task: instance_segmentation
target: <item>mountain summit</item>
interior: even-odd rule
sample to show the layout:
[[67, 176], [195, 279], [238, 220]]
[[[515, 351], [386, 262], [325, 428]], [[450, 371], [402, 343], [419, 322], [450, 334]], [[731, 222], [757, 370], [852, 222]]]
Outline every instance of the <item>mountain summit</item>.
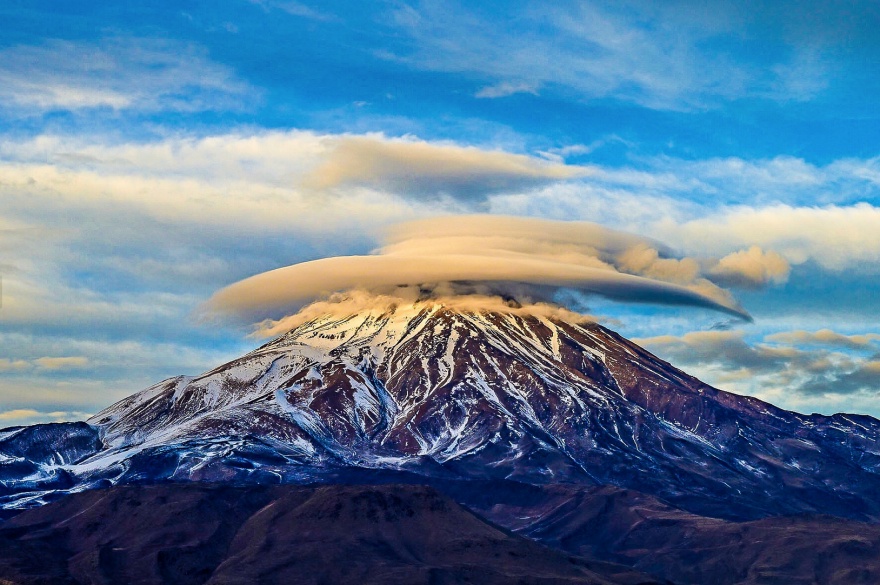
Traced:
[[816, 512], [856, 519], [879, 519], [880, 421], [863, 415], [806, 416], [782, 410], [756, 399], [719, 391], [684, 373], [601, 325], [546, 311], [498, 307], [483, 309], [432, 301], [317, 314], [261, 348], [200, 376], [172, 378], [120, 401], [85, 422], [6, 429], [0, 436], [0, 463], [6, 508], [28, 507], [67, 492], [120, 483], [192, 480], [256, 483], [302, 483], [356, 481], [358, 476], [422, 478], [423, 483], [512, 482], [527, 485], [616, 486], [640, 491], [694, 513], [730, 519], [749, 519], [782, 514]]

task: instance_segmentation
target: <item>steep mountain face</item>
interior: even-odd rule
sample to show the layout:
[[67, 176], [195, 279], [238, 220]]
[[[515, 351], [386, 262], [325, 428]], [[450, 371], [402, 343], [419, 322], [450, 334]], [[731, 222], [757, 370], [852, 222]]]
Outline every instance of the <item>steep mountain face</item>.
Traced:
[[[706, 386], [602, 326], [506, 311], [472, 311], [419, 303], [344, 314], [327, 314], [310, 321], [245, 356], [201, 376], [170, 379], [111, 406], [80, 427], [62, 425], [64, 433], [83, 437], [84, 450], [62, 451], [58, 428], [8, 429], [0, 439], [0, 471], [6, 492], [1, 502], [6, 508], [32, 506], [60, 493], [116, 483], [170, 480], [242, 481], [251, 483], [336, 481], [362, 470], [415, 474], [431, 484], [453, 480], [518, 482], [525, 484], [615, 485], [647, 493], [694, 513], [732, 519], [747, 519], [790, 513], [819, 512], [857, 519], [880, 519], [880, 421], [863, 415], [803, 416]], [[45, 434], [40, 453], [27, 455], [14, 439], [24, 433]], [[27, 476], [5, 471], [28, 466]]]

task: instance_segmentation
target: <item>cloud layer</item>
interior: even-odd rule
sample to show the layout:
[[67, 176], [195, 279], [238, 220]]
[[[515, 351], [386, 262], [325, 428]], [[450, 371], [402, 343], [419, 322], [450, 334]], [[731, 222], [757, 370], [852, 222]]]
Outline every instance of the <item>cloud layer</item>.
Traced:
[[378, 316], [396, 307], [405, 306], [422, 307], [433, 304], [462, 311], [490, 311], [508, 314], [519, 314], [561, 319], [571, 323], [594, 322], [598, 320], [596, 317], [568, 310], [555, 304], [536, 302], [528, 302], [524, 304], [497, 296], [491, 296], [476, 294], [461, 294], [453, 296], [435, 297], [426, 297], [420, 287], [400, 287], [387, 295], [361, 290], [352, 290], [331, 295], [328, 299], [317, 301], [308, 305], [296, 313], [279, 319], [267, 319], [257, 324], [251, 337], [260, 338], [269, 338], [281, 335], [308, 321], [328, 315], [338, 315], [345, 316], [366, 311]]
[[347, 186], [362, 186], [390, 191], [409, 197], [448, 196], [465, 200], [481, 200], [493, 193], [526, 190], [545, 184], [584, 176], [589, 172], [585, 168], [549, 162], [533, 157], [451, 144], [436, 144], [410, 139], [389, 140], [381, 136], [344, 136], [324, 139], [323, 161], [303, 179], [303, 186], [320, 191]]
[[0, 96], [4, 106], [27, 110], [78, 110], [90, 108], [190, 111], [240, 109], [243, 98], [255, 98], [256, 90], [236, 77], [230, 69], [209, 60], [205, 50], [193, 44], [145, 38], [110, 37], [87, 43], [56, 39], [34, 46], [14, 46], [0, 51]]
[[79, 356], [49, 357], [47, 356], [30, 360], [18, 359], [0, 358], [0, 372], [28, 370], [35, 367], [45, 370], [62, 370], [82, 368], [87, 366], [89, 362], [88, 357]]
[[[329, 257], [367, 256], [380, 270], [357, 279], [381, 289], [371, 278], [403, 269], [414, 278], [472, 276], [496, 265], [509, 268], [499, 277], [585, 284], [618, 297], [734, 305], [731, 288], [757, 321], [744, 329], [743, 344], [835, 354], [870, 353], [876, 345], [863, 325], [880, 320], [880, 156], [877, 108], [878, 8], [876, 0], [736, 3], [563, 0], [553, 3], [468, 3], [433, 0], [370, 3], [255, 0], [225, 3], [190, 3], [176, 11], [139, 3], [0, 3], [0, 173], [0, 411], [45, 421], [60, 413], [88, 412], [168, 375], [200, 371], [241, 354], [253, 344], [225, 321], [203, 328], [189, 318], [202, 301], [225, 285], [280, 266]], [[715, 311], [617, 303], [544, 284], [460, 281], [393, 289], [394, 294], [463, 294], [501, 292], [523, 298], [551, 298], [619, 321], [613, 326], [627, 336], [678, 335], [719, 324]], [[419, 218], [476, 213], [594, 222], [618, 231], [585, 230], [574, 240], [555, 228], [455, 232], [456, 221], [386, 227]], [[736, 381], [736, 389], [767, 391], [771, 370]], [[880, 407], [864, 399], [839, 406], [879, 414]], [[830, 411], [835, 402], [814, 391], [810, 408]], [[840, 379], [855, 384], [857, 371], [841, 360]], [[40, 357], [86, 358], [87, 363], [44, 361]], [[843, 338], [815, 330], [830, 327]], [[427, 275], [418, 259], [436, 270]]]
[[844, 403], [857, 404], [861, 408], [870, 408], [880, 392], [880, 362], [878, 358], [880, 335], [873, 333], [847, 335], [826, 329], [816, 331], [794, 330], [765, 335], [762, 341], [750, 341], [743, 331], [697, 331], [680, 336], [664, 335], [634, 340], [639, 344], [719, 387], [750, 394], [800, 410], [839, 411]]
[[[497, 10], [482, 10], [467, 3], [428, 1], [396, 6], [392, 21], [396, 34], [409, 36], [409, 44], [385, 56], [424, 70], [453, 72], [490, 81], [476, 96], [500, 98], [518, 92], [552, 92], [562, 88], [584, 100], [612, 97], [653, 109], [676, 110], [700, 110], [742, 97], [783, 101], [812, 99], [825, 89], [831, 75], [828, 63], [817, 57], [819, 43], [815, 37], [808, 43], [792, 34], [784, 50], [772, 50], [761, 28], [777, 29], [803, 21], [798, 12], [815, 12], [791, 7], [765, 21], [769, 10], [742, 10], [730, 2], [688, 3], [652, 3], [635, 0], [613, 4], [598, 2], [558, 2], [550, 6], [513, 6], [500, 16]], [[746, 48], [735, 57], [731, 51], [720, 49], [733, 43]], [[828, 22], [811, 22], [813, 29], [824, 29]], [[494, 26], [501, 17], [506, 26]], [[835, 15], [829, 10], [826, 19]]]
[[[275, 317], [333, 293], [356, 288], [384, 294], [398, 287], [417, 286], [442, 289], [446, 293], [460, 291], [462, 286], [477, 286], [496, 294], [509, 295], [523, 294], [523, 285], [530, 287], [525, 294], [540, 300], [551, 300], [556, 289], [567, 288], [620, 301], [693, 306], [717, 310], [749, 320], [748, 314], [727, 292], [701, 277], [695, 260], [662, 258], [654, 241], [586, 222], [567, 222], [495, 216], [450, 216], [412, 222], [391, 228], [386, 246], [371, 256], [339, 256], [301, 263], [254, 276], [217, 292], [207, 303], [208, 310], [237, 314], [250, 318]], [[648, 255], [633, 264], [632, 254], [643, 256]], [[454, 282], [452, 289], [442, 286]]]
[[[880, 257], [880, 215], [873, 203], [852, 203], [880, 185], [876, 159], [844, 160], [818, 167], [793, 158], [763, 160], [715, 159], [696, 162], [657, 157], [624, 167], [564, 165], [565, 156], [580, 155], [586, 147], [560, 148], [553, 160], [466, 143], [372, 134], [337, 134], [290, 130], [223, 133], [205, 136], [172, 135], [149, 141], [46, 135], [0, 142], [0, 240], [4, 328], [27, 334], [0, 363], [6, 410], [31, 407], [39, 395], [55, 405], [38, 411], [87, 410], [167, 374], [194, 372], [236, 355], [248, 347], [235, 331], [213, 328], [213, 338], [187, 323], [187, 316], [202, 300], [228, 282], [295, 261], [339, 256], [275, 274], [251, 291], [226, 299], [224, 309], [256, 321], [269, 317], [280, 320], [310, 299], [354, 286], [397, 294], [400, 285], [418, 284], [436, 294], [503, 294], [521, 299], [552, 300], [562, 286], [622, 300], [740, 310], [727, 288], [751, 289], [743, 297], [764, 326], [771, 316], [753, 289], [786, 284], [786, 292], [856, 266], [864, 279]], [[112, 349], [112, 359], [81, 350], [68, 336], [83, 335], [117, 345], [134, 333], [155, 340], [171, 340], [185, 333], [194, 345], [218, 344], [223, 351], [199, 351], [181, 367], [163, 357], [131, 367], [141, 377], [131, 380], [107, 364], [129, 362]], [[707, 313], [620, 306], [560, 296], [571, 307], [619, 317], [624, 310], [648, 317], [621, 321], [624, 334], [646, 335], [712, 325], [718, 318]], [[477, 209], [510, 214], [593, 220], [628, 231], [584, 223], [459, 216], [398, 224], [402, 220]], [[870, 307], [846, 301], [824, 308], [836, 316], [789, 324], [788, 328], [839, 325], [842, 312], [850, 331]], [[49, 370], [32, 362], [39, 356], [87, 356], [88, 366]], [[784, 298], [780, 287], [773, 313], [800, 314], [798, 299]], [[69, 340], [36, 354], [22, 350], [53, 334]], [[56, 374], [89, 391], [68, 403]], [[816, 206], [800, 201], [824, 193], [832, 202]], [[264, 335], [281, 332], [284, 322], [264, 326]], [[867, 280], [853, 280], [846, 288], [865, 288]], [[328, 269], [344, 275], [334, 282], [326, 276]], [[747, 390], [746, 373], [736, 388]], [[751, 191], [761, 195], [742, 205]], [[722, 193], [730, 205], [716, 205]]]

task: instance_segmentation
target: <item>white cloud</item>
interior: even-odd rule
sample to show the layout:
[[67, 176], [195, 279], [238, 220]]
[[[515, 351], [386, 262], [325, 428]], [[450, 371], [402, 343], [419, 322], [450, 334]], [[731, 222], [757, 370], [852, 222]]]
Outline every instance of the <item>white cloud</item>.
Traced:
[[205, 50], [195, 45], [159, 39], [110, 37], [94, 43], [52, 40], [38, 46], [16, 45], [0, 51], [0, 100], [8, 107], [14, 107], [24, 111], [69, 110], [104, 107], [119, 110], [123, 109], [196, 111], [218, 109], [240, 109], [255, 98], [256, 91], [240, 80], [228, 68], [210, 61]]
[[876, 334], [845, 335], [827, 329], [811, 333], [799, 330], [766, 335], [762, 342], [748, 341], [744, 331], [694, 331], [681, 336], [665, 335], [633, 340], [707, 382], [721, 388], [755, 396], [784, 407], [802, 411], [818, 411], [829, 414], [843, 410], [878, 414], [876, 400], [880, 393], [880, 386], [877, 382], [880, 368], [874, 343], [880, 336]]
[[[369, 251], [387, 225], [443, 212], [482, 209], [500, 213], [589, 220], [652, 236], [680, 251], [684, 258], [642, 236], [617, 249], [569, 257], [614, 276], [614, 270], [690, 288], [693, 295], [719, 294], [711, 279], [726, 285], [783, 283], [786, 267], [813, 259], [828, 270], [862, 266], [865, 277], [880, 258], [880, 210], [869, 203], [849, 204], [847, 198], [877, 185], [876, 160], [849, 160], [816, 167], [798, 159], [686, 161], [655, 158], [627, 168], [563, 165], [563, 157], [585, 149], [560, 150], [555, 163], [533, 156], [459, 144], [380, 135], [340, 135], [292, 131], [225, 134], [205, 137], [173, 136], [147, 143], [117, 142], [102, 138], [50, 136], [0, 142], [0, 229], [4, 298], [0, 314], [6, 330], [33, 331], [35, 336], [3, 347], [27, 347], [45, 334], [81, 337], [28, 353], [6, 353], [0, 362], [5, 390], [14, 378], [17, 404], [3, 403], [6, 410], [27, 407], [30, 392], [42, 402], [38, 410], [90, 410], [154, 380], [156, 362], [168, 365], [161, 375], [198, 371], [227, 356], [195, 351], [191, 359], [175, 361], [176, 352], [150, 352], [153, 342], [116, 360], [106, 358], [114, 350], [83, 349], [80, 340], [140, 335], [160, 339], [193, 334], [187, 314], [212, 291], [246, 275], [302, 260]], [[89, 365], [68, 372], [80, 395], [53, 385], [54, 372], [34, 365], [34, 358], [82, 355]], [[809, 207], [798, 202], [797, 191], [836, 193], [841, 202]], [[116, 377], [115, 363], [131, 359], [138, 380]], [[480, 243], [518, 252], [511, 237], [481, 238]], [[444, 245], [471, 253], [473, 240], [447, 238]], [[724, 370], [729, 380], [742, 375], [734, 389], [747, 388], [746, 370]], [[562, 248], [543, 250], [531, 237], [527, 253], [562, 255]], [[445, 221], [443, 231], [450, 236], [458, 221]], [[773, 309], [786, 314], [798, 311], [795, 298], [792, 306]], [[333, 168], [320, 184], [316, 171]], [[749, 292], [750, 310], [762, 301]], [[728, 197], [738, 205], [719, 206]], [[39, 381], [26, 386], [25, 374]], [[840, 383], [856, 384], [855, 374]], [[677, 332], [690, 325], [684, 317]]]
[[759, 246], [752, 246], [748, 249], [735, 252], [721, 258], [709, 271], [711, 278], [719, 283], [731, 286], [738, 286], [746, 288], [760, 288], [770, 283], [781, 284], [787, 280], [790, 272], [790, 265], [782, 256], [773, 251], [763, 251]]
[[[591, 220], [652, 236], [689, 255], [724, 257], [759, 247], [760, 262], [757, 251], [728, 257], [724, 264], [750, 262], [756, 270], [760, 264], [767, 274], [754, 273], [752, 281], [784, 282], [786, 271], [782, 261], [795, 266], [812, 260], [829, 270], [859, 269], [874, 273], [880, 259], [880, 208], [873, 201], [880, 200], [880, 159], [843, 159], [819, 167], [792, 156], [750, 161], [735, 158], [687, 161], [663, 157], [642, 161], [640, 167], [613, 168], [593, 166], [586, 178], [569, 184], [552, 184], [530, 193], [499, 194], [490, 198], [489, 209], [493, 212]], [[719, 281], [725, 279], [722, 272], [716, 273]]]
[[47, 356], [34, 359], [18, 359], [0, 358], [0, 373], [30, 370], [35, 366], [45, 370], [64, 370], [80, 368], [87, 366], [89, 362], [88, 358], [80, 356], [51, 357]]
[[61, 370], [81, 368], [86, 367], [89, 363], [88, 357], [80, 356], [66, 356], [62, 357], [42, 357], [34, 360], [34, 364], [39, 367], [48, 370]]
[[626, 143], [619, 137], [613, 135], [608, 137], [596, 140], [589, 144], [572, 144], [556, 148], [551, 148], [542, 151], [538, 151], [538, 154], [543, 157], [556, 162], [564, 162], [566, 158], [581, 156], [589, 154], [593, 152], [597, 149], [611, 142], [615, 142]]
[[11, 425], [27, 425], [52, 422], [65, 422], [83, 420], [89, 417], [90, 413], [78, 411], [55, 411], [47, 412], [28, 408], [14, 409], [0, 412], [0, 426]]
[[813, 260], [828, 269], [837, 270], [858, 266], [873, 272], [880, 257], [880, 209], [866, 202], [848, 206], [798, 207], [782, 204], [756, 208], [742, 206], [726, 209], [719, 213], [678, 224], [663, 225], [656, 231], [674, 236], [671, 240], [688, 250], [697, 249], [722, 253], [727, 250], [745, 245], [756, 245], [776, 251], [794, 265]]
[[[204, 350], [182, 364], [188, 339], [198, 347], [202, 333], [192, 321], [190, 311], [212, 291], [237, 278], [298, 259], [340, 253], [355, 246], [369, 250], [375, 232], [388, 223], [436, 212], [438, 202], [424, 203], [382, 191], [383, 173], [344, 177], [327, 192], [300, 187], [308, 173], [334, 157], [338, 147], [351, 139], [374, 160], [386, 155], [403, 164], [414, 151], [413, 178], [428, 189], [431, 181], [456, 180], [475, 188], [500, 176], [515, 183], [518, 174], [531, 180], [551, 180], [581, 171], [527, 156], [413, 139], [392, 140], [379, 135], [355, 137], [292, 131], [200, 137], [173, 137], [149, 143], [120, 143], [92, 138], [52, 136], [0, 143], [0, 198], [3, 304], [0, 313], [6, 332], [27, 331], [33, 335], [3, 347], [31, 347], [31, 352], [4, 355], [0, 366], [6, 378], [26, 374], [47, 384], [53, 372], [32, 362], [38, 357], [83, 356], [89, 365], [71, 371], [77, 387], [88, 388], [87, 380], [108, 380], [119, 360], [131, 362], [132, 375], [190, 373], [213, 365]], [[155, 340], [122, 359], [126, 339], [165, 339], [181, 336], [183, 345], [171, 353], [158, 351]], [[64, 400], [50, 385], [29, 387], [33, 399]], [[83, 346], [84, 340], [122, 339], [104, 350]], [[78, 404], [100, 405], [104, 386], [92, 396], [80, 395]], [[53, 336], [79, 336], [50, 347], [37, 342]], [[129, 380], [110, 389], [137, 390]], [[348, 184], [370, 180], [377, 183], [373, 188]], [[63, 363], [43, 360], [43, 367]]]
[[[237, 357], [252, 348], [252, 342], [244, 339], [232, 344], [222, 339], [221, 348], [200, 346], [197, 337], [193, 340], [192, 329], [181, 325], [183, 319], [152, 315], [153, 320], [176, 321], [174, 329], [165, 334], [174, 342], [157, 341], [144, 334], [145, 328], [134, 322], [127, 337], [105, 339], [108, 329], [103, 323], [90, 322], [73, 329], [66, 335], [10, 332], [8, 325], [0, 335], [0, 345], [10, 357], [0, 360], [0, 410], [35, 409], [43, 414], [59, 411], [84, 413], [81, 418], [162, 379], [181, 374], [195, 375]], [[3, 363], [13, 363], [16, 367], [4, 370]], [[49, 422], [49, 418], [43, 417], [30, 422]]]
[[324, 12], [319, 11], [303, 3], [292, 0], [248, 0], [252, 3], [262, 8], [266, 11], [273, 9], [279, 10], [293, 16], [305, 18], [318, 21], [332, 21], [337, 19], [334, 15]]
[[855, 349], [865, 349], [880, 341], [880, 334], [872, 333], [853, 335], [846, 335], [835, 332], [829, 329], [823, 329], [813, 332], [798, 330], [776, 333], [767, 336], [766, 340], [771, 342], [795, 345], [821, 345], [834, 346]]
[[276, 320], [270, 319], [257, 323], [251, 337], [264, 338], [279, 336], [311, 320], [324, 315], [336, 315], [349, 316], [355, 313], [369, 311], [378, 316], [403, 307], [408, 307], [418, 311], [427, 306], [440, 306], [463, 311], [489, 311], [510, 314], [521, 314], [561, 319], [571, 323], [596, 322], [596, 317], [574, 312], [553, 304], [539, 303], [520, 304], [494, 296], [472, 294], [444, 297], [424, 298], [424, 292], [417, 287], [400, 287], [391, 294], [383, 295], [357, 289], [331, 295], [328, 299], [314, 302], [295, 314], [286, 316]]
[[710, 49], [715, 42], [744, 42], [742, 32], [716, 18], [694, 18], [695, 11], [683, 11], [671, 6], [640, 3], [636, 8], [595, 2], [566, 2], [505, 12], [509, 26], [497, 27], [498, 14], [483, 14], [469, 5], [450, 10], [448, 2], [422, 1], [417, 7], [397, 6], [393, 22], [410, 37], [410, 47], [379, 55], [404, 62], [421, 69], [454, 72], [488, 81], [484, 97], [507, 95], [506, 87], [560, 87], [585, 99], [614, 98], [657, 109], [687, 110], [709, 108], [724, 100], [759, 97], [781, 101], [810, 99], [826, 87], [830, 67], [815, 51], [797, 47], [770, 63], [735, 60], [728, 52]]
[[15, 409], [8, 411], [0, 412], [0, 420], [6, 421], [11, 420], [15, 420], [25, 418], [32, 418], [43, 414], [33, 409]]
[[497, 84], [485, 87], [476, 92], [475, 97], [480, 98], [500, 98], [522, 93], [537, 95], [538, 91], [538, 87], [536, 84], [527, 82], [502, 82]]
[[25, 370], [31, 368], [32, 364], [28, 361], [19, 359], [0, 358], [0, 372], [4, 372]]
[[[459, 283], [450, 287], [449, 294], [461, 294], [460, 284], [467, 283], [466, 294], [472, 293], [471, 286], [487, 287], [489, 294], [512, 294], [527, 284], [529, 298], [548, 300], [558, 288], [569, 288], [617, 300], [695, 306], [713, 309], [749, 319], [748, 315], [726, 291], [700, 278], [696, 261], [659, 258], [655, 243], [635, 235], [611, 230], [588, 222], [567, 222], [483, 215], [473, 216], [457, 215], [417, 221], [391, 228], [386, 247], [369, 256], [338, 256], [301, 263], [259, 274], [222, 289], [207, 302], [210, 310], [246, 317], [274, 317], [335, 292], [360, 288], [384, 295], [399, 286], [447, 287], [447, 283]], [[632, 260], [633, 253], [643, 257], [645, 250], [651, 253], [646, 262]], [[681, 268], [693, 264], [692, 271]]]
[[481, 200], [492, 193], [528, 190], [541, 185], [580, 177], [589, 173], [586, 168], [545, 161], [536, 157], [451, 144], [439, 144], [411, 139], [388, 139], [381, 135], [325, 137], [323, 142], [327, 149], [320, 164], [308, 173], [303, 183], [308, 188], [324, 190], [344, 186], [365, 186], [387, 190], [406, 197], [446, 195], [465, 200]]
[[47, 213], [35, 209], [35, 200], [52, 201], [52, 206], [92, 210], [102, 215], [123, 205], [166, 222], [260, 227], [266, 229], [332, 230], [334, 225], [395, 220], [414, 215], [419, 198], [436, 202], [455, 197], [474, 204], [492, 193], [533, 189], [549, 183], [570, 180], [588, 173], [581, 167], [548, 162], [540, 158], [448, 143], [432, 143], [411, 138], [394, 139], [379, 135], [320, 135], [302, 130], [244, 135], [235, 134], [196, 138], [173, 138], [151, 143], [94, 144], [71, 138], [45, 136], [18, 143], [8, 142], [0, 146], [0, 167], [5, 179], [0, 187], [7, 209], [40, 219]]

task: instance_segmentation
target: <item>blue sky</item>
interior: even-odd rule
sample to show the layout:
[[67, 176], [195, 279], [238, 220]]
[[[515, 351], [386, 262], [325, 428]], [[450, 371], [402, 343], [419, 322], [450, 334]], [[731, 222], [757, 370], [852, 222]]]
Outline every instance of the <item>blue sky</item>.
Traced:
[[[253, 274], [305, 260], [373, 251], [389, 224], [439, 215], [485, 213], [590, 221], [664, 242], [680, 258], [729, 259], [746, 271], [746, 251], [765, 272], [749, 281], [724, 284], [756, 320], [746, 325], [702, 309], [616, 303], [598, 298], [578, 300], [625, 334], [710, 383], [802, 411], [880, 413], [880, 341], [877, 337], [880, 243], [880, 8], [876, 2], [407, 2], [239, 2], [4, 2], [0, 7], [0, 266], [4, 300], [0, 313], [0, 425], [81, 417], [167, 376], [199, 373], [258, 344], [241, 326], [197, 319], [198, 308], [218, 289]], [[785, 261], [785, 273], [766, 273], [769, 257]]]

